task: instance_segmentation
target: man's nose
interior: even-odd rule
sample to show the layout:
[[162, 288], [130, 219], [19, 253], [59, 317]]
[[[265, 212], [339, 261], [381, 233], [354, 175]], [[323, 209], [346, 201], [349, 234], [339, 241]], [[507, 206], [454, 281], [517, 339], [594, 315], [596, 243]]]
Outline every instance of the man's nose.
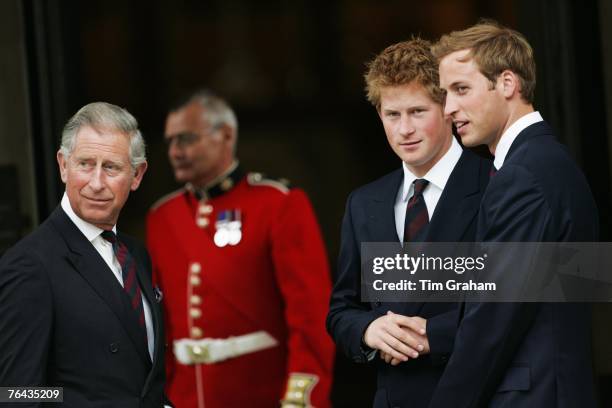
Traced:
[[88, 184], [93, 191], [101, 191], [104, 187], [104, 174], [102, 169], [101, 166], [97, 166], [93, 172], [92, 173]]
[[450, 95], [447, 94], [446, 96], [444, 108], [444, 114], [447, 116], [451, 116], [455, 113], [457, 112], [458, 108], [457, 104], [456, 99], [454, 96]]
[[399, 131], [402, 136], [407, 136], [411, 134], [415, 131], [414, 126], [411, 119], [406, 115], [402, 115], [400, 119], [399, 127]]
[[183, 150], [178, 141], [176, 137], [173, 138], [168, 141], [168, 155], [172, 158], [174, 158], [182, 155], [183, 154]]

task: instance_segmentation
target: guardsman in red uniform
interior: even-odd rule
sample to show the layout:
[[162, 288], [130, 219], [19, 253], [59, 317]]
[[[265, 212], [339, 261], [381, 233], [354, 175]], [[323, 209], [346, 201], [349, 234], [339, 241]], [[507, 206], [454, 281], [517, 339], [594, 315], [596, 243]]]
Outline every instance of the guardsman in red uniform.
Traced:
[[244, 173], [236, 161], [237, 122], [233, 112], [226, 102], [205, 90], [193, 95], [170, 112], [166, 122], [165, 135], [169, 156], [177, 181], [186, 183], [185, 187], [159, 200], [150, 210], [147, 220], [147, 241], [157, 278], [164, 292], [168, 340], [168, 395], [178, 407], [232, 408], [237, 407], [267, 408], [328, 407], [334, 348], [325, 331], [325, 319], [330, 291], [329, 267], [319, 228], [310, 202], [303, 191], [289, 188], [282, 182], [267, 179], [258, 173]]

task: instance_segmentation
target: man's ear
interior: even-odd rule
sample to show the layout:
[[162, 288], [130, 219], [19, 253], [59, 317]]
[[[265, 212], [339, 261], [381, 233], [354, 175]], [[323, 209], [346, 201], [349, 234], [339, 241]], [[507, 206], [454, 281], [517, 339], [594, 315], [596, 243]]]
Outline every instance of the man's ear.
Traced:
[[65, 184], [67, 180], [67, 174], [68, 158], [64, 156], [60, 149], [59, 151], [58, 149], [57, 155], [56, 155], [62, 182]]
[[135, 171], [131, 185], [131, 191], [133, 191], [137, 190], [147, 169], [148, 165], [146, 161], [145, 162], [140, 164], [135, 170]]
[[230, 150], [235, 153], [237, 141], [237, 133], [236, 129], [226, 124], [222, 124], [219, 130], [222, 139], [225, 143], [225, 146], [231, 148]]
[[219, 128], [219, 130], [221, 133], [223, 140], [231, 144], [235, 143], [236, 141], [236, 130], [227, 124], [223, 123]]
[[505, 70], [499, 75], [498, 81], [501, 81], [502, 90], [504, 97], [509, 99], [515, 96], [515, 94], [520, 94], [520, 84], [519, 77], [513, 71], [509, 70]]
[[383, 119], [382, 112], [380, 104], [379, 103], [376, 107], [376, 111], [378, 115], [381, 120]]

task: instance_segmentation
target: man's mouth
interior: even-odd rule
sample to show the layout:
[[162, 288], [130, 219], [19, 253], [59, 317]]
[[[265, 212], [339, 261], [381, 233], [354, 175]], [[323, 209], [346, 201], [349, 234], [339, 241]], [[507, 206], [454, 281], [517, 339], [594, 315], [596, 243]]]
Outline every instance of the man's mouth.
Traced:
[[401, 146], [406, 147], [413, 147], [419, 144], [422, 140], [418, 140], [414, 141], [409, 141], [400, 143]]
[[467, 125], [471, 122], [467, 121], [455, 121], [453, 122], [456, 128], [458, 134], [461, 135], [467, 131]]
[[174, 169], [178, 170], [182, 170], [187, 169], [191, 166], [190, 165], [189, 163], [174, 163], [173, 165]]
[[457, 131], [458, 130], [462, 128], [470, 122], [468, 121], [454, 121]]
[[111, 199], [103, 198], [94, 198], [86, 196], [82, 196], [86, 199], [92, 202], [99, 204], [103, 204], [111, 201]]

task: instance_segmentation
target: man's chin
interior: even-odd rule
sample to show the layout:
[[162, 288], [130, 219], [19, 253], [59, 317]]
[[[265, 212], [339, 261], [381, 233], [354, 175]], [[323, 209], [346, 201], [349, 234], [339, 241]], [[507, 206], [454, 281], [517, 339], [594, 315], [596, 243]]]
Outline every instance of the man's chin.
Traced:
[[112, 218], [108, 212], [109, 211], [104, 211], [92, 209], [88, 209], [79, 215], [83, 220], [89, 223], [100, 227], [101, 228], [106, 229], [106, 227], [111, 227], [117, 223], [113, 222]]
[[426, 161], [422, 154], [418, 154], [412, 153], [414, 154], [402, 154], [400, 157], [405, 164], [409, 167], [415, 167], [420, 166]]
[[190, 181], [192, 177], [191, 176], [190, 172], [182, 170], [175, 170], [174, 174], [175, 178], [175, 180], [179, 183], [186, 183]]
[[464, 135], [460, 135], [461, 142], [463, 146], [468, 147], [474, 147], [483, 144], [476, 135], [470, 134], [466, 134]]

